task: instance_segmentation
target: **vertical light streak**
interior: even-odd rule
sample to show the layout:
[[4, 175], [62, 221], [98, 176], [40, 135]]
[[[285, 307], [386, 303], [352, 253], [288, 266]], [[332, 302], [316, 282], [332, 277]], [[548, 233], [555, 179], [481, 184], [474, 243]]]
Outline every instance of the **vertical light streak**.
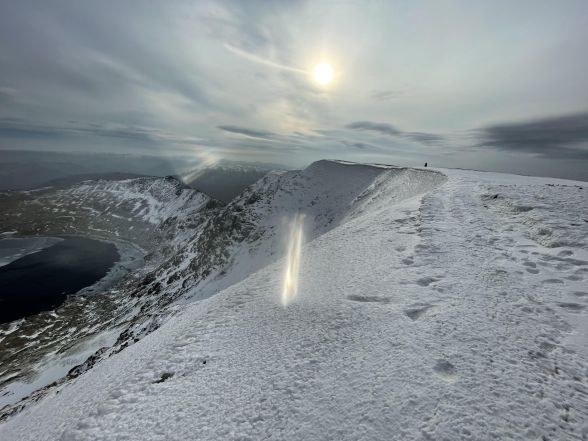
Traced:
[[303, 239], [304, 214], [297, 214], [290, 224], [289, 238], [288, 243], [288, 251], [286, 261], [286, 269], [284, 277], [284, 282], [282, 294], [282, 303], [285, 307], [296, 298], [298, 289], [298, 284], [300, 265], [301, 250]]

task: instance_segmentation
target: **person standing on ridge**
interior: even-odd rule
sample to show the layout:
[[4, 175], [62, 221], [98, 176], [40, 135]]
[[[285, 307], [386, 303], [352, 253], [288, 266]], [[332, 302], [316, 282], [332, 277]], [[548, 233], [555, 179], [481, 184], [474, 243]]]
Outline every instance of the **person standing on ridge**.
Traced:
[[425, 162], [424, 167], [427, 167], [427, 162]]

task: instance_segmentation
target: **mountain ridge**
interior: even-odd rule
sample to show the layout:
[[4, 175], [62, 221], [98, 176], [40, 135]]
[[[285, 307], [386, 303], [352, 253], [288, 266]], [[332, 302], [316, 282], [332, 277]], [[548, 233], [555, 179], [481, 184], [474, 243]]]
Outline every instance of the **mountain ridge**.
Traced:
[[[584, 282], [588, 276], [588, 226], [577, 222], [578, 214], [587, 209], [586, 189], [573, 181], [449, 170], [439, 171], [388, 167], [370, 168], [323, 161], [301, 171], [276, 173], [265, 177], [209, 219], [200, 234], [180, 251], [177, 260], [163, 263], [140, 291], [149, 296], [158, 282], [158, 295], [184, 288], [183, 294], [170, 303], [174, 320], [165, 319], [156, 330], [90, 370], [0, 426], [0, 433], [11, 439], [48, 439], [61, 436], [82, 440], [118, 435], [134, 439], [184, 438], [215, 439], [318, 439], [335, 436], [340, 439], [381, 439], [394, 432], [405, 439], [471, 437], [519, 438], [547, 430], [555, 440], [586, 430], [581, 420], [588, 414], [582, 386], [587, 380], [583, 367], [588, 359], [582, 324], [586, 314]], [[293, 215], [308, 209], [307, 241], [303, 247], [298, 299], [285, 308], [280, 299], [285, 262], [277, 251], [281, 231], [280, 214]], [[207, 243], [222, 253], [215, 259], [193, 263]], [[191, 264], [212, 270], [204, 278], [191, 274]], [[29, 421], [42, 421], [42, 430], [30, 427]]]

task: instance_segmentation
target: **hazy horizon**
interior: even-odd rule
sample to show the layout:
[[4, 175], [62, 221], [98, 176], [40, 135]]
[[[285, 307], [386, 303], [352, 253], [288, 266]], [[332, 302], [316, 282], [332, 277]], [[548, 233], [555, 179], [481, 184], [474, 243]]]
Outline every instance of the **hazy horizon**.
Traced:
[[[463, 1], [426, 2], [249, 2], [227, 1], [185, 2], [101, 2], [96, 4], [61, 1], [16, 3], [0, 1], [0, 151], [17, 150], [145, 154], [164, 158], [187, 157], [210, 165], [221, 159], [282, 164], [296, 169], [322, 158], [413, 166], [454, 167], [588, 180], [588, 59], [582, 55], [588, 39], [588, 5], [584, 2], [495, 2], [481, 5]], [[323, 62], [332, 70], [324, 83], [312, 73]]]

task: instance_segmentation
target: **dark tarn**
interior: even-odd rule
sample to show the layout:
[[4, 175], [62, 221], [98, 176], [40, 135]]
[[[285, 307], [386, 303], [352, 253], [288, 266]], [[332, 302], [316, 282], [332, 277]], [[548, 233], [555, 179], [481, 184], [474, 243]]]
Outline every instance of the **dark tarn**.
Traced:
[[62, 304], [67, 296], [95, 283], [107, 274], [120, 257], [114, 244], [93, 239], [77, 237], [67, 237], [62, 241], [41, 251], [23, 257], [0, 268], [0, 324], [23, 318], [40, 312], [54, 309]]

